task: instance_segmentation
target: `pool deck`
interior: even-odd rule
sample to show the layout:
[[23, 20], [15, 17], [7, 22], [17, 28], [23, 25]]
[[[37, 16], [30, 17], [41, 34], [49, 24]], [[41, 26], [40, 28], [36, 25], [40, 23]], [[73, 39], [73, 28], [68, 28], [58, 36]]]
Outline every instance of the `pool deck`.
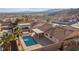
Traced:
[[47, 38], [43, 36], [44, 37], [36, 38], [35, 37], [35, 41], [38, 41], [36, 42], [43, 46], [45, 46], [55, 43], [53, 42]]
[[32, 51], [33, 50], [42, 48], [49, 45], [53, 44], [53, 42], [45, 37], [35, 38], [34, 40], [39, 44], [37, 44], [30, 46], [26, 46], [21, 36], [20, 39], [19, 39], [24, 50], [25, 51]]
[[37, 49], [43, 48], [43, 46], [39, 44], [35, 44], [37, 45], [33, 45], [26, 48], [27, 51], [31, 51]]

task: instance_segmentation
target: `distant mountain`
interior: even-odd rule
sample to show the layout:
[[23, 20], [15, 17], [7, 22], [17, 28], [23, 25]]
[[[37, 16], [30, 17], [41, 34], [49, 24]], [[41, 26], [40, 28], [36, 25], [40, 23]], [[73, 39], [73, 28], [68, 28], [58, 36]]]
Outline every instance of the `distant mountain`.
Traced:
[[48, 14], [46, 15], [53, 15], [54, 13], [62, 11], [64, 9], [51, 9], [44, 12]]
[[72, 8], [70, 9], [63, 9], [60, 11], [49, 14], [50, 16], [55, 15], [60, 15], [67, 14], [68, 15], [79, 14], [79, 8], [74, 9]]
[[53, 16], [57, 15], [62, 16], [64, 14], [68, 15], [75, 14], [79, 14], [79, 8], [74, 9], [72, 8], [68, 9], [49, 9], [45, 11], [35, 12], [30, 11], [26, 12], [28, 11], [19, 12], [15, 12], [11, 13], [13, 12], [9, 13], [0, 13], [0, 15], [44, 15]]
[[32, 11], [28, 11], [27, 13], [27, 11], [19, 12], [15, 12], [5, 13], [7, 12], [3, 13], [0, 13], [0, 15], [49, 15], [53, 13], [61, 10], [62, 9], [48, 9], [50, 10], [36, 12]]

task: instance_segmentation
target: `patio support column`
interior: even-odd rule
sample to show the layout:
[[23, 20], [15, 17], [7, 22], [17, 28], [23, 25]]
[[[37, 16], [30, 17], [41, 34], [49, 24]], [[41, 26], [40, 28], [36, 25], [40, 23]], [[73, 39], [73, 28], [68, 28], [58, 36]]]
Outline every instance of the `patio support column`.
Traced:
[[37, 34], [38, 39], [39, 38], [39, 34]]
[[39, 39], [39, 35], [38, 33], [38, 37]]

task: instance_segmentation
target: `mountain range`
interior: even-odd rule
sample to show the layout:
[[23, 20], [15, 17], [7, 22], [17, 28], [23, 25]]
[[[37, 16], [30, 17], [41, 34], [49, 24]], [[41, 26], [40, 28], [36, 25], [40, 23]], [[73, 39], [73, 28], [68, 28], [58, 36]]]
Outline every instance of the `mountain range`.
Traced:
[[5, 13], [7, 12], [4, 13], [0, 12], [0, 15], [45, 15], [52, 16], [56, 15], [69, 14], [79, 14], [79, 8], [74, 9], [72, 8], [68, 9], [49, 9], [45, 11], [40, 11], [36, 12], [28, 11], [29, 12], [25, 11], [19, 12], [15, 12]]

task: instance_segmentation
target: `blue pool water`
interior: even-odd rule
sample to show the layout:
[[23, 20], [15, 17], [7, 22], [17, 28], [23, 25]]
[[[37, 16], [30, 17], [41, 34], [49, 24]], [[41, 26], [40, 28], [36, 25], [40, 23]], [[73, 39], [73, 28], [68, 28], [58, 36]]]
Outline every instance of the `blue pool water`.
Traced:
[[27, 47], [28, 46], [29, 46], [37, 44], [37, 43], [34, 39], [33, 37], [29, 36], [24, 36], [23, 39]]

